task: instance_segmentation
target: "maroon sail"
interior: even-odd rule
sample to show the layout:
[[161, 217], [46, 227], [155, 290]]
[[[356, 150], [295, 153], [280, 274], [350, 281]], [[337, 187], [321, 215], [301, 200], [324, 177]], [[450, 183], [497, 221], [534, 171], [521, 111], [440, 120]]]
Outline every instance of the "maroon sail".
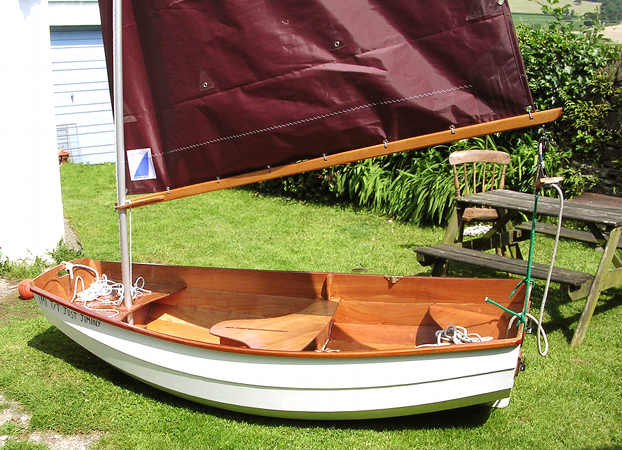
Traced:
[[[125, 141], [128, 158], [127, 186], [130, 193], [156, 192], [277, 165], [405, 138], [524, 114], [532, 102], [507, 2], [492, 0], [398, 0], [354, 1], [232, 0], [225, 2], [194, 0], [124, 0], [124, 104]], [[111, 69], [111, 0], [99, 0], [108, 65]]]

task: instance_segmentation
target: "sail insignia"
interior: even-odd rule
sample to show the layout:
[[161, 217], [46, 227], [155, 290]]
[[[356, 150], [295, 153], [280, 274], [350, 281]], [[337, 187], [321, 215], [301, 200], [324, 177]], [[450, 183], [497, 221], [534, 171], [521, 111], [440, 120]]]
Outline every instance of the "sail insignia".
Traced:
[[150, 148], [131, 150], [126, 152], [128, 161], [128, 167], [131, 181], [148, 180], [155, 179], [156, 175], [152, 155]]

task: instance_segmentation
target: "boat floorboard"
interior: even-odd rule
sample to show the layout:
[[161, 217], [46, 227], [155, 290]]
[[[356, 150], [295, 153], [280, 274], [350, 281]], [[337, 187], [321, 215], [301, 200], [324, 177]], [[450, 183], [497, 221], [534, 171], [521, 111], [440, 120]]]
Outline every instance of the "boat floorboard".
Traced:
[[228, 340], [239, 342], [253, 349], [264, 349], [290, 351], [302, 351], [315, 341], [316, 347], [322, 345], [327, 339], [333, 316], [338, 304], [324, 299], [313, 303], [303, 310], [296, 313], [272, 318], [232, 320], [215, 324], [211, 329], [212, 333]]
[[196, 341], [216, 344], [220, 344], [220, 338], [210, 333], [209, 329], [185, 321], [169, 314], [164, 314], [157, 319], [147, 324], [144, 328], [156, 332], [181, 338]]

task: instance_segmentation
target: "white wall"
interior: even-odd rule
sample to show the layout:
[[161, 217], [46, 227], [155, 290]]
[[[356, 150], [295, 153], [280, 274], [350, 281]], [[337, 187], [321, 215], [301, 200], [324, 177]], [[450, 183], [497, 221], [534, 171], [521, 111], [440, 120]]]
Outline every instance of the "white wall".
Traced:
[[2, 60], [0, 64], [0, 187], [0, 251], [3, 257], [14, 259], [43, 256], [58, 243], [63, 236], [63, 222], [58, 159], [56, 149], [51, 80], [48, 0], [1, 0], [0, 5], [0, 40], [2, 51]]
[[52, 26], [73, 26], [100, 25], [100, 17], [99, 8], [97, 0], [49, 0], [49, 24]]

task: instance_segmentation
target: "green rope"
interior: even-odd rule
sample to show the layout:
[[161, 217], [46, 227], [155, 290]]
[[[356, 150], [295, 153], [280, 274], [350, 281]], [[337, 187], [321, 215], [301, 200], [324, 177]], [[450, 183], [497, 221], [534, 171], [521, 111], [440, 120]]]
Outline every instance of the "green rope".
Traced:
[[526, 325], [526, 318], [528, 311], [530, 297], [534, 282], [531, 276], [534, 251], [536, 225], [537, 221], [537, 215], [538, 197], [537, 192], [535, 193], [530, 240], [527, 267], [527, 272], [525, 277], [519, 281], [510, 294], [509, 299], [513, 298], [519, 287], [524, 284], [526, 287], [526, 292], [523, 310], [519, 313], [511, 310], [503, 306], [488, 297], [484, 298], [486, 302], [493, 304], [508, 313], [518, 318], [517, 327], [522, 323]]

